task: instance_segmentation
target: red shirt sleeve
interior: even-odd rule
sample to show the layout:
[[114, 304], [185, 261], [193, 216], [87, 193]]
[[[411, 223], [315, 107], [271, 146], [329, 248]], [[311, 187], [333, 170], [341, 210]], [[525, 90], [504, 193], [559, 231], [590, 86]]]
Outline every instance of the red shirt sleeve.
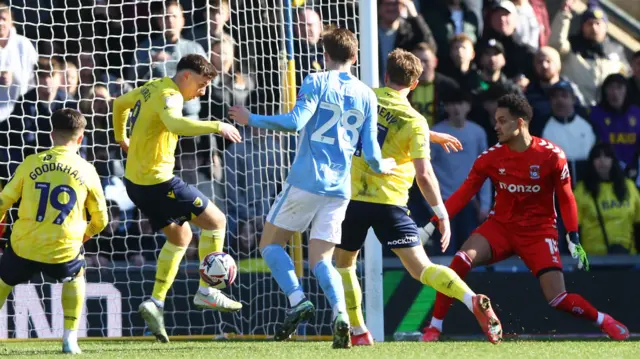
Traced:
[[555, 191], [558, 198], [560, 209], [562, 219], [567, 232], [578, 232], [578, 214], [576, 201], [572, 189], [572, 183], [568, 166], [564, 153], [561, 153], [556, 156], [556, 164], [554, 174]]
[[[446, 208], [450, 218], [452, 218], [469, 203], [470, 200], [476, 196], [487, 178], [486, 172], [484, 170], [483, 166], [484, 161], [477, 159], [474, 164], [468, 176], [460, 187], [449, 197], [445, 203]], [[435, 216], [430, 220], [433, 222], [437, 221], [437, 217]]]

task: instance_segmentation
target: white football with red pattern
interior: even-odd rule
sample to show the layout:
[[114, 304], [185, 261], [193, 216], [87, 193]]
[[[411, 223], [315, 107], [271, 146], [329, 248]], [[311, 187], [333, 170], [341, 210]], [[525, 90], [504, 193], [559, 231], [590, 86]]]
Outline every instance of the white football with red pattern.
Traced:
[[229, 254], [222, 252], [212, 252], [204, 258], [200, 265], [199, 272], [202, 279], [211, 287], [219, 289], [223, 289], [231, 286], [235, 280], [237, 275], [237, 267], [234, 259]]

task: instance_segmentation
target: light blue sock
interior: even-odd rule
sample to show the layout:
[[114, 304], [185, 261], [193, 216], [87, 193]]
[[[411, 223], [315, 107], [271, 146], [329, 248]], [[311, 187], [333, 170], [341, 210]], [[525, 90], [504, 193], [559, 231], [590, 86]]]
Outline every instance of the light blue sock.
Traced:
[[289, 298], [290, 304], [293, 307], [305, 299], [305, 297], [298, 279], [296, 275], [294, 265], [291, 259], [282, 246], [275, 244], [267, 246], [261, 250], [262, 256], [270, 269], [272, 274], [279, 286]]
[[334, 320], [339, 313], [346, 313], [346, 305], [342, 280], [342, 278], [331, 262], [323, 260], [317, 263], [313, 270], [318, 282], [330, 304], [332, 308]]

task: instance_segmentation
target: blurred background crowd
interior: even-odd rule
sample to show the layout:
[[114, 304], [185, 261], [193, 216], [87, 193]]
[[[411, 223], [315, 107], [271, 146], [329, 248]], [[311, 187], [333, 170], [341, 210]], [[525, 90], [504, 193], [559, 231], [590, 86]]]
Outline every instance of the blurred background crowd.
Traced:
[[[380, 81], [383, 85], [387, 54], [396, 48], [406, 49], [420, 58], [424, 67], [419, 86], [411, 93], [410, 102], [425, 118], [432, 130], [454, 135], [461, 140], [465, 151], [449, 155], [437, 146], [432, 147], [432, 160], [445, 200], [462, 184], [478, 154], [498, 141], [493, 126], [497, 99], [508, 92], [526, 96], [535, 110], [531, 134], [548, 139], [563, 148], [569, 160], [574, 182], [584, 248], [590, 255], [635, 254], [640, 243], [639, 143], [640, 123], [640, 52], [631, 53], [608, 35], [609, 18], [598, 2], [589, 2], [585, 11], [576, 13], [574, 0], [559, 1], [552, 14], [545, 0], [377, 0]], [[178, 58], [194, 52], [208, 57], [219, 72], [204, 97], [185, 103], [184, 115], [195, 120], [226, 120], [228, 107], [243, 103], [254, 113], [271, 114], [282, 111], [282, 7], [279, 0], [203, 0], [175, 1], [81, 0], [4, 0], [0, 6], [0, 178], [6, 182], [24, 157], [51, 145], [49, 115], [61, 107], [75, 107], [87, 117], [89, 127], [81, 155], [94, 164], [101, 178], [110, 207], [111, 223], [96, 239], [85, 244], [89, 266], [109, 266], [118, 260], [132, 267], [154, 260], [164, 241], [162, 233], [153, 233], [146, 219], [127, 197], [122, 180], [126, 158], [114, 140], [111, 109], [113, 99], [152, 78], [174, 75]], [[241, 258], [257, 258], [257, 244], [269, 206], [278, 192], [295, 152], [295, 136], [243, 128], [243, 143], [231, 144], [214, 135], [180, 139], [175, 173], [215, 200], [228, 216], [228, 250]], [[347, 27], [357, 32], [358, 0], [308, 0], [294, 10], [294, 50], [298, 85], [307, 74], [323, 70], [322, 33], [327, 26]], [[487, 217], [493, 204], [491, 183], [487, 182], [475, 200], [453, 219], [453, 242], [446, 254], [453, 254], [477, 225]], [[408, 206], [419, 225], [425, 225], [432, 214], [417, 188], [413, 188]], [[3, 238], [8, 239], [15, 212], [3, 223]], [[188, 256], [197, 259], [197, 231]], [[428, 246], [429, 255], [440, 255], [439, 246]]]

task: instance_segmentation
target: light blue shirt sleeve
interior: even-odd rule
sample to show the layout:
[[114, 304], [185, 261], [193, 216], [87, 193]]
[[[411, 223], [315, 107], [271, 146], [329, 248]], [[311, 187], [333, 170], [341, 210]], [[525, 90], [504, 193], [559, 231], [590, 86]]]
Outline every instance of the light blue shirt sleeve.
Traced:
[[304, 80], [298, 95], [295, 106], [291, 112], [285, 114], [270, 116], [251, 114], [249, 118], [249, 126], [288, 132], [297, 132], [303, 129], [306, 124], [313, 116], [317, 109], [322, 88], [316, 77], [309, 74]]
[[[488, 212], [491, 208], [491, 182], [486, 179], [478, 194], [478, 198], [480, 205], [480, 210]], [[480, 139], [478, 142], [479, 147], [478, 150], [478, 155], [487, 149], [487, 138], [486, 133], [482, 130], [480, 130], [478, 135]]]
[[380, 146], [377, 141], [377, 99], [375, 94], [371, 94], [369, 103], [370, 105], [366, 111], [364, 124], [361, 131], [362, 147], [364, 153], [364, 157], [369, 166], [377, 173], [381, 173], [381, 166], [382, 158]]

